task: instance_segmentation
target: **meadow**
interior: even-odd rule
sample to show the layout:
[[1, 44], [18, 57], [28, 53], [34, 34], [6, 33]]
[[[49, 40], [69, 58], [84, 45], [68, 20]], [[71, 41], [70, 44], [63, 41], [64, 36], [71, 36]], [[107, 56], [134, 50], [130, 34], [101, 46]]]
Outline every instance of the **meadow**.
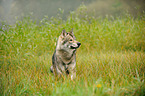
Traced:
[[[32, 16], [27, 16], [20, 20], [16, 20], [16, 23], [12, 25], [7, 25], [3, 24], [0, 30], [0, 68], [0, 92], [1, 96], [48, 96], [46, 95], [55, 96], [118, 96], [122, 96], [126, 95], [130, 96], [141, 96], [145, 95], [145, 41], [145, 15], [140, 15], [135, 18], [129, 14], [125, 14], [119, 17], [107, 16], [105, 18], [89, 16], [84, 12], [80, 10], [80, 14], [74, 12], [70, 12], [70, 16], [64, 21], [61, 17], [63, 10], [60, 10], [60, 14], [59, 17], [55, 17], [49, 18], [46, 16], [38, 23], [30, 18]], [[57, 39], [61, 32], [64, 28], [68, 31], [74, 28], [74, 33], [78, 41], [80, 41], [82, 45], [77, 51], [77, 76], [75, 80], [71, 82], [70, 78], [64, 78], [61, 80], [55, 80], [53, 74], [51, 74], [49, 69], [51, 65], [51, 58], [55, 49]]]

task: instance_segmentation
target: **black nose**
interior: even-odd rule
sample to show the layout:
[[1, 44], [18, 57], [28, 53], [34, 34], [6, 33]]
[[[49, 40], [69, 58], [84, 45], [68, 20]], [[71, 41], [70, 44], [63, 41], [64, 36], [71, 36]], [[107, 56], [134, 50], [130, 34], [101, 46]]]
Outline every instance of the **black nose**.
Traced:
[[80, 46], [81, 44], [82, 43], [78, 42], [77, 45]]

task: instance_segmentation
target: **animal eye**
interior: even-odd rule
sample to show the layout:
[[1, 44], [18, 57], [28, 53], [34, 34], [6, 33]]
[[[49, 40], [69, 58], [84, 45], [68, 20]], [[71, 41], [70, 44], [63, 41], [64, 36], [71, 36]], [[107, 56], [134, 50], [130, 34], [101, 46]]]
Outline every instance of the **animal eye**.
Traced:
[[73, 41], [71, 38], [70, 41]]

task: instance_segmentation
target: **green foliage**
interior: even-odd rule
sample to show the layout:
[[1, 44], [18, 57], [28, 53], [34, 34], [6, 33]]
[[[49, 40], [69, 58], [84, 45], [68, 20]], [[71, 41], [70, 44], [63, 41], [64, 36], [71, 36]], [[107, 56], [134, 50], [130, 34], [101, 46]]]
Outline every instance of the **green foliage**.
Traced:
[[[1, 42], [0, 46], [1, 50], [0, 69], [0, 94], [3, 95], [52, 95], [52, 96], [61, 95], [69, 96], [70, 94], [79, 96], [108, 95], [144, 95], [144, 84], [145, 56], [145, 16], [143, 15], [138, 18], [134, 18], [128, 14], [123, 17], [114, 18], [109, 16], [105, 18], [96, 18], [88, 16], [87, 15], [84, 10], [86, 6], [81, 6], [79, 10], [80, 14], [79, 13], [71, 12], [69, 17], [65, 21], [60, 17], [57, 18], [53, 17], [50, 19], [46, 16], [38, 24], [30, 18], [30, 15], [22, 19], [24, 20], [17, 20], [15, 24], [10, 26], [2, 25], [0, 34]], [[68, 31], [73, 28], [78, 41], [82, 43], [81, 47], [77, 50], [77, 76], [76, 80], [72, 81], [68, 78], [63, 78], [62, 80], [56, 81], [53, 75], [49, 72], [49, 68], [51, 65], [51, 57], [55, 49], [55, 46], [57, 39], [61, 32], [64, 27]], [[62, 15], [64, 11], [60, 9]]]

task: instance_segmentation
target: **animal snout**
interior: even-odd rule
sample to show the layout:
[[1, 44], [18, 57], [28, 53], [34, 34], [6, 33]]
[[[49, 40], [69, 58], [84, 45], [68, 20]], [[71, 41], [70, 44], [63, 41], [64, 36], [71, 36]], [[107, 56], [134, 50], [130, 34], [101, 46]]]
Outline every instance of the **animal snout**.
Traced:
[[80, 46], [81, 44], [82, 43], [78, 42], [77, 45]]

